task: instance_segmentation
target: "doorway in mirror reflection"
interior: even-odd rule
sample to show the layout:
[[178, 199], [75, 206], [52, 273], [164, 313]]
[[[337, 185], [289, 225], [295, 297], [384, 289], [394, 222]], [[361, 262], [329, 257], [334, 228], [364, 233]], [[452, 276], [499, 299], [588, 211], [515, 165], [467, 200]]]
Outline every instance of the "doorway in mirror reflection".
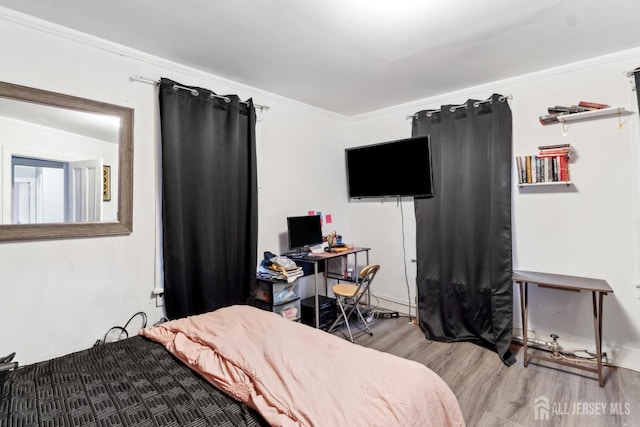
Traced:
[[102, 159], [81, 161], [66, 162], [19, 156], [12, 156], [12, 224], [33, 224], [71, 222], [99, 222], [102, 218]]

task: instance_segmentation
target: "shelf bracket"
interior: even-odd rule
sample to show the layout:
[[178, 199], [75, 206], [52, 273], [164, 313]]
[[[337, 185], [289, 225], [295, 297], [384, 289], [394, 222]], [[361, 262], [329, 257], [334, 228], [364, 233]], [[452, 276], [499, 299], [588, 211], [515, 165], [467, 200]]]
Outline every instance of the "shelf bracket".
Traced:
[[618, 123], [618, 128], [621, 130], [623, 127], [623, 125], [621, 121], [621, 113], [622, 113], [620, 108], [619, 107], [617, 111]]

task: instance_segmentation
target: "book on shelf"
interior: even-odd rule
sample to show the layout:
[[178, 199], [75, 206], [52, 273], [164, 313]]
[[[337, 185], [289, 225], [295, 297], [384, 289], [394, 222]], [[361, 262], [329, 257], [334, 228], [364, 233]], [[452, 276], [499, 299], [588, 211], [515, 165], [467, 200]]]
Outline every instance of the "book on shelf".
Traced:
[[552, 114], [555, 113], [568, 113], [570, 114], [577, 113], [581, 112], [590, 111], [590, 107], [572, 105], [570, 106], [560, 106], [548, 107], [548, 113]]
[[564, 182], [569, 180], [568, 157], [566, 156], [557, 157], [559, 165], [559, 180]]
[[547, 157], [564, 156], [569, 157], [572, 153], [573, 150], [570, 144], [563, 144], [561, 145], [539, 146], [539, 151], [538, 155], [542, 157]]
[[541, 150], [560, 149], [567, 148], [571, 148], [571, 145], [569, 144], [557, 144], [553, 145], [548, 145], [538, 146], [538, 149]]
[[519, 184], [530, 184], [552, 182], [566, 182], [570, 180], [569, 173], [569, 161], [572, 148], [569, 144], [563, 144], [559, 146], [540, 146], [538, 155], [516, 156], [516, 165]]
[[580, 101], [578, 105], [562, 106], [557, 105], [552, 107], [548, 107], [547, 110], [548, 114], [539, 116], [539, 120], [542, 125], [559, 122], [559, 118], [560, 116], [573, 114], [602, 109], [611, 107], [608, 104], [585, 101]]
[[570, 157], [572, 152], [571, 150], [545, 150], [540, 152], [538, 156], [541, 157], [552, 157], [561, 156]]
[[558, 117], [569, 113], [562, 112], [560, 113], [552, 113], [544, 115], [539, 116], [539, 122], [543, 125], [559, 122], [559, 121]]
[[594, 109], [602, 109], [611, 107], [608, 104], [592, 102], [588, 101], [579, 101], [578, 106]]

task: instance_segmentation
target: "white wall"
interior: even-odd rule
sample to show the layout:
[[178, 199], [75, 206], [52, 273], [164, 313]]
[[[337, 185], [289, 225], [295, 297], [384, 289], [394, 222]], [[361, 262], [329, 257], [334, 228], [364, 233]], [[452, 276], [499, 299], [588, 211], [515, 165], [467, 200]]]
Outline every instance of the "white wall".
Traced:
[[[0, 9], [0, 50], [3, 60], [1, 80], [135, 108], [133, 234], [128, 236], [0, 244], [0, 324], [5, 325], [0, 343], [0, 355], [14, 350], [23, 364], [85, 348], [103, 335], [110, 326], [124, 324], [135, 311], [144, 310], [154, 323], [162, 314], [150, 292], [161, 283], [158, 214], [158, 163], [159, 133], [156, 87], [129, 80], [135, 74], [155, 79], [165, 76], [186, 84], [205, 86], [219, 93], [236, 93], [272, 108], [258, 115], [259, 258], [266, 249], [277, 253], [285, 249], [286, 216], [303, 215], [310, 209], [332, 214], [335, 223], [324, 231], [338, 230], [346, 241], [372, 247], [371, 260], [384, 266], [375, 281], [374, 293], [397, 303], [379, 302], [398, 309], [414, 296], [415, 280], [415, 224], [412, 201], [346, 202], [343, 148], [410, 136], [410, 124], [404, 116], [445, 103], [459, 103], [471, 97], [484, 99], [494, 92], [513, 95], [514, 155], [533, 154], [541, 143], [571, 142], [578, 153], [570, 166], [575, 188], [524, 192], [514, 187], [514, 268], [605, 278], [616, 292], [605, 298], [604, 345], [617, 364], [640, 370], [640, 313], [635, 284], [640, 282], [638, 259], [638, 115], [627, 116], [622, 131], [613, 118], [572, 125], [563, 139], [559, 125], [543, 127], [536, 120], [551, 105], [573, 103], [583, 99], [624, 106], [636, 112], [638, 108], [624, 72], [640, 65], [640, 52], [634, 51], [427, 99], [349, 119], [185, 67]], [[593, 344], [590, 295], [557, 294], [535, 288], [531, 289], [531, 326], [544, 339], [552, 331], [559, 334], [561, 343]]]
[[[102, 201], [102, 220], [107, 221], [115, 221], [117, 217], [117, 198], [118, 148], [117, 144], [81, 135], [22, 121], [0, 117], [0, 172], [0, 189], [2, 204], [0, 211], [0, 223], [8, 224], [12, 223], [11, 160], [12, 155], [64, 162], [97, 159], [101, 159], [104, 165], [110, 165], [112, 174], [111, 183], [111, 201]], [[57, 199], [58, 202], [64, 199]]]
[[341, 148], [345, 143], [344, 119], [339, 116], [122, 47], [52, 25], [0, 8], [0, 54], [2, 58], [0, 80], [134, 108], [134, 174], [133, 233], [129, 236], [43, 241], [0, 243], [0, 322], [3, 326], [0, 355], [15, 351], [21, 365], [89, 347], [113, 325], [123, 325], [137, 311], [145, 311], [151, 324], [164, 315], [151, 293], [155, 286], [161, 286], [160, 241], [157, 210], [159, 182], [158, 174], [159, 136], [157, 89], [152, 85], [131, 81], [130, 76], [139, 75], [155, 79], [167, 77], [185, 84], [207, 87], [221, 94], [232, 93], [270, 107], [270, 112], [258, 113], [259, 199], [259, 250], [281, 251], [278, 234], [286, 230], [285, 216], [304, 214], [311, 209], [332, 213], [339, 227], [346, 227], [344, 176], [334, 173], [333, 165], [342, 172]]
[[[460, 104], [470, 98], [487, 99], [492, 93], [511, 94], [514, 98], [509, 102], [513, 113], [513, 156], [536, 154], [538, 145], [569, 143], [576, 149], [569, 166], [574, 187], [523, 189], [513, 186], [513, 215], [514, 269], [549, 272], [606, 279], [615, 292], [604, 299], [604, 347], [615, 364], [640, 371], [640, 300], [636, 286], [640, 281], [638, 270], [638, 194], [640, 190], [638, 175], [640, 144], [636, 95], [625, 72], [640, 65], [640, 50], [633, 50], [491, 84], [472, 88], [360, 116], [351, 126], [348, 145], [352, 146], [410, 136], [410, 122], [405, 117], [426, 108], [438, 108], [442, 104]], [[361, 241], [367, 241], [375, 250], [376, 259], [383, 267], [376, 279], [375, 294], [406, 305], [408, 299], [402, 265], [402, 244], [400, 210], [395, 203], [351, 202], [349, 209], [351, 231]], [[548, 340], [551, 332], [559, 333], [561, 346], [594, 349], [591, 295], [587, 293], [577, 294], [552, 291], [533, 286], [530, 290], [530, 327], [539, 339]], [[544, 114], [548, 106], [574, 104], [582, 100], [592, 100], [632, 110], [634, 114], [622, 117], [623, 127], [619, 130], [616, 116], [567, 126], [567, 135], [563, 137], [561, 124], [540, 126], [538, 116]], [[405, 216], [407, 261], [412, 301], [415, 293], [415, 265], [409, 262], [415, 255], [415, 220], [412, 201], [402, 203]], [[515, 335], [522, 334], [518, 305], [514, 304]], [[389, 308], [402, 309], [400, 305], [380, 301]]]

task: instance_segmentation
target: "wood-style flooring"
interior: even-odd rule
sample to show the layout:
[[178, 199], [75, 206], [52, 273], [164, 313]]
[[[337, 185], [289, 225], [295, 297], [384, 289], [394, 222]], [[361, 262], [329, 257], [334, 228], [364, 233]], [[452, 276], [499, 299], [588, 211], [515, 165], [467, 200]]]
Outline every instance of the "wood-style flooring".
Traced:
[[[359, 332], [353, 335], [357, 344], [373, 348], [422, 363], [441, 376], [453, 391], [458, 399], [466, 423], [468, 427], [525, 426], [574, 426], [579, 427], [640, 426], [640, 373], [626, 369], [610, 367], [605, 368], [605, 387], [599, 387], [595, 374], [551, 363], [530, 361], [528, 368], [523, 367], [521, 347], [513, 346], [518, 361], [510, 367], [505, 366], [496, 353], [470, 343], [441, 343], [427, 340], [419, 327], [409, 322], [406, 317], [391, 319], [377, 319], [370, 324], [374, 336]], [[540, 398], [548, 399], [549, 420], [543, 420], [535, 418], [534, 401]], [[537, 412], [539, 417], [543, 417], [544, 407]]]

